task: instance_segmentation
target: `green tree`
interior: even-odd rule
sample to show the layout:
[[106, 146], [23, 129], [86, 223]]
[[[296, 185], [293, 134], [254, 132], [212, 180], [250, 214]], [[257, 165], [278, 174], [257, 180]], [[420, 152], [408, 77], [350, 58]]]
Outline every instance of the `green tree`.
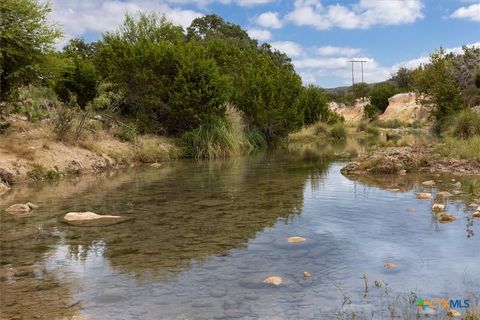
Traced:
[[391, 81], [399, 88], [400, 92], [407, 92], [412, 90], [413, 88], [414, 76], [414, 71], [406, 68], [404, 67], [400, 67], [395, 74], [391, 77], [390, 81]]
[[444, 49], [440, 48], [439, 50], [431, 54], [429, 63], [420, 67], [415, 74], [415, 88], [420, 98], [422, 104], [431, 106], [435, 108], [434, 115], [439, 124], [443, 123], [448, 117], [460, 111], [463, 107], [461, 93], [454, 76], [453, 59], [453, 55], [447, 55]]
[[388, 82], [376, 84], [370, 89], [370, 104], [378, 110], [383, 113], [389, 104], [388, 99], [394, 95], [398, 92], [397, 88], [392, 84]]
[[61, 77], [54, 84], [55, 90], [59, 96], [63, 101], [67, 102], [72, 94], [76, 95], [79, 106], [84, 107], [95, 98], [97, 83], [99, 80], [99, 76], [94, 62], [97, 52], [97, 47], [96, 43], [85, 43], [83, 39], [72, 39], [67, 46], [64, 47], [63, 52], [63, 56], [71, 62], [71, 67], [65, 70]]
[[48, 2], [39, 2], [35, 0], [1, 0], [0, 5], [0, 79], [2, 87], [1, 93], [2, 99], [9, 93], [14, 85], [20, 85], [32, 81], [32, 77], [36, 75], [35, 69], [34, 65], [40, 62], [44, 54], [51, 51], [55, 40], [59, 38], [61, 34], [59, 30], [56, 26], [50, 24], [48, 17], [51, 10]]
[[296, 102], [298, 108], [303, 111], [304, 117], [304, 124], [311, 124], [319, 120], [324, 121], [324, 122], [329, 121], [332, 116], [330, 111], [327, 105], [328, 100], [322, 89], [314, 85], [310, 85], [302, 89], [300, 94]]

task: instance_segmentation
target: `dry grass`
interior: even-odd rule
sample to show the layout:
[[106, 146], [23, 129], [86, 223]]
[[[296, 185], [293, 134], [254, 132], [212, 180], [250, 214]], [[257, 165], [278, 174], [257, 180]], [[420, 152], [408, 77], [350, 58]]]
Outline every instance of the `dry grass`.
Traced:
[[32, 161], [36, 160], [36, 153], [35, 148], [31, 147], [26, 141], [27, 140], [16, 137], [12, 138], [2, 140], [2, 148], [20, 158]]

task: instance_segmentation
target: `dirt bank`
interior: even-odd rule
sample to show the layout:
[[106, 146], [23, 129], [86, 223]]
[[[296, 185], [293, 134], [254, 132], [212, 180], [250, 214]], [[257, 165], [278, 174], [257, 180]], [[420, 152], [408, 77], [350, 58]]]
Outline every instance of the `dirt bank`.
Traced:
[[82, 134], [81, 138], [74, 142], [70, 139], [59, 140], [58, 136], [54, 133], [53, 126], [47, 121], [41, 121], [34, 123], [27, 121], [24, 117], [14, 116], [8, 119], [10, 126], [0, 137], [0, 178], [3, 187], [24, 181], [55, 178], [59, 176], [99, 172], [122, 167], [145, 163], [150, 163], [168, 160], [176, 157], [178, 150], [173, 140], [158, 136], [139, 136], [135, 142], [123, 141], [116, 137], [114, 132], [110, 132], [106, 130], [98, 130], [94, 132], [86, 132]]

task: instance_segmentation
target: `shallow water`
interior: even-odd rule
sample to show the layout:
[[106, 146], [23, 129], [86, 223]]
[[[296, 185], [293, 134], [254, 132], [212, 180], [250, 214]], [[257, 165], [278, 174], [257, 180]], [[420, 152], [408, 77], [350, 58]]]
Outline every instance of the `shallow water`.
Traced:
[[[353, 180], [339, 174], [343, 163], [309, 156], [307, 161], [287, 151], [221, 162], [179, 162], [166, 164], [161, 168], [132, 169], [106, 176], [89, 177], [17, 189], [0, 199], [1, 209], [15, 202], [33, 201], [40, 206], [31, 216], [13, 217], [1, 212], [1, 315], [8, 319], [63, 319], [75, 314], [95, 319], [328, 319], [365, 313], [381, 320], [388, 311], [388, 305], [412, 291], [419, 297], [463, 299], [480, 294], [480, 221], [469, 218], [474, 208], [466, 205], [479, 200], [464, 190], [447, 202], [447, 211], [459, 218], [452, 223], [441, 224], [432, 217], [430, 200], [416, 200], [416, 191], [436, 192], [436, 188], [421, 187], [420, 182], [431, 179], [427, 176], [403, 176]], [[74, 227], [62, 223], [61, 219], [68, 211], [88, 211], [132, 217], [133, 221], [111, 226], [95, 227]], [[452, 190], [451, 176], [434, 176], [441, 190]], [[263, 279], [272, 275], [282, 276], [284, 282], [278, 286], [263, 284]], [[287, 237], [302, 236], [308, 240], [298, 244], [287, 243]], [[397, 266], [390, 270], [383, 269], [386, 262], [392, 262]], [[368, 291], [365, 295], [363, 276], [367, 279]], [[304, 278], [303, 271], [311, 273], [312, 277]], [[412, 306], [406, 303], [397, 312]], [[375, 288], [374, 280], [383, 285]]]

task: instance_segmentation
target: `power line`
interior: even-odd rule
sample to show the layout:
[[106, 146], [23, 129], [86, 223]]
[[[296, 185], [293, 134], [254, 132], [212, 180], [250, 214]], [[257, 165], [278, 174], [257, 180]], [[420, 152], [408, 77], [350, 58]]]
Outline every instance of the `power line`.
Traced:
[[[355, 84], [354, 77], [354, 63], [360, 63], [361, 65], [361, 82], [362, 84], [364, 83], [363, 68], [363, 64], [368, 62], [365, 60], [352, 60], [348, 61], [351, 62], [352, 66], [352, 91], [353, 97], [355, 97], [355, 93], [354, 84]], [[362, 99], [364, 96], [364, 90], [363, 85], [362, 86], [361, 88], [362, 92]]]

